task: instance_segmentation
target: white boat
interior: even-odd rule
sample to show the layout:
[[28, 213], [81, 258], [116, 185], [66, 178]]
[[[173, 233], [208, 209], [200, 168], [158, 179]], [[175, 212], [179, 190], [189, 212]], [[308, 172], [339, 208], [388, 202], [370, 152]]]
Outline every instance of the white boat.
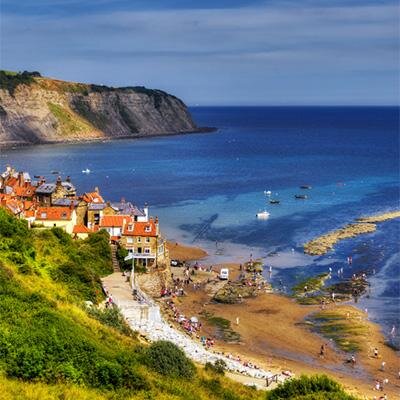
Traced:
[[270, 213], [265, 210], [261, 212], [260, 212], [257, 213], [256, 216], [258, 219], [267, 219], [270, 215]]
[[91, 170], [87, 168], [84, 170], [82, 170], [82, 173], [87, 174], [88, 174], [92, 171]]
[[268, 190], [264, 190], [264, 194], [268, 196], [269, 196], [273, 193], [269, 190], [267, 191]]

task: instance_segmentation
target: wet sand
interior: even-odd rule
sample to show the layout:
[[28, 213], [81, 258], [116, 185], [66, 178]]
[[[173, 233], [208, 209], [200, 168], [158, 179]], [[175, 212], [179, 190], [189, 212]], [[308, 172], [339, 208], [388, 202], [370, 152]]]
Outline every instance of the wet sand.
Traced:
[[169, 255], [171, 260], [187, 261], [199, 260], [209, 255], [204, 250], [198, 247], [187, 246], [180, 243], [167, 241], [167, 246], [169, 251]]
[[[344, 362], [350, 355], [335, 348], [333, 342], [312, 332], [305, 320], [307, 316], [320, 310], [319, 306], [301, 306], [290, 298], [277, 294], [262, 294], [256, 298], [248, 299], [241, 304], [218, 304], [211, 301], [212, 291], [207, 284], [203, 290], [187, 288], [187, 296], [176, 299], [177, 308], [188, 317], [197, 316], [203, 324], [202, 335], [215, 336], [215, 327], [208, 323], [207, 319], [201, 317], [201, 312], [205, 311], [231, 321], [231, 328], [241, 336], [240, 343], [227, 343], [217, 339], [216, 350], [239, 355], [267, 370], [292, 370], [297, 376], [304, 374], [326, 373], [343, 384], [351, 392], [372, 398], [386, 392], [391, 400], [400, 398], [399, 359], [395, 351], [384, 345], [385, 341], [378, 325], [365, 321], [368, 331], [367, 338], [362, 342], [360, 352], [356, 354], [357, 363], [354, 368]], [[357, 318], [365, 319], [366, 315], [349, 305], [331, 305], [332, 309], [341, 313], [345, 319], [347, 312], [355, 313]], [[383, 392], [373, 391], [374, 379], [383, 379], [388, 377], [389, 383]], [[238, 265], [229, 264], [232, 280], [239, 272]], [[327, 351], [324, 358], [320, 358], [319, 353], [321, 344], [327, 344]], [[378, 347], [381, 358], [376, 359], [372, 357], [373, 347]], [[386, 363], [385, 373], [378, 370], [383, 359]], [[204, 280], [206, 272], [197, 275], [197, 280]], [[239, 317], [239, 324], [235, 323]]]

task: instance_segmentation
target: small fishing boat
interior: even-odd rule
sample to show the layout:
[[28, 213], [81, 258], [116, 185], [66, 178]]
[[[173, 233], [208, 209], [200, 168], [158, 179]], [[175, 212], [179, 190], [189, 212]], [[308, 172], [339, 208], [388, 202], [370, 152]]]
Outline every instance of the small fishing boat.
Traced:
[[43, 177], [39, 175], [34, 175], [34, 178], [37, 179], [42, 179]]
[[280, 200], [276, 199], [272, 199], [268, 201], [270, 202], [268, 203], [273, 204], [280, 204]]
[[265, 210], [264, 211], [257, 213], [256, 216], [258, 219], [267, 219], [270, 215], [270, 213]]
[[84, 170], [82, 170], [82, 173], [86, 174], [90, 174], [91, 170], [87, 168]]
[[308, 189], [308, 190], [312, 189], [312, 186], [308, 185], [301, 185], [300, 188], [303, 189]]
[[59, 174], [59, 171], [57, 171], [53, 170], [52, 172], [51, 170], [51, 174]]
[[269, 196], [273, 193], [269, 190], [264, 190], [264, 194], [268, 196]]
[[297, 199], [307, 199], [307, 195], [300, 194], [296, 194], [294, 197]]

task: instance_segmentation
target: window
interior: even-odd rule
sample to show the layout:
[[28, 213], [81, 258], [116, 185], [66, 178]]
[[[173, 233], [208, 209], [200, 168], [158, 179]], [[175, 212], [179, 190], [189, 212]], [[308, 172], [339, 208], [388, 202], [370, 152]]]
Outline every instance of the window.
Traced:
[[147, 225], [145, 228], [145, 232], [151, 232], [151, 228], [150, 225]]
[[41, 213], [41, 218], [46, 219], [47, 217], [47, 213], [43, 212], [45, 213]]
[[164, 246], [162, 245], [161, 244], [158, 248], [158, 252], [160, 255], [164, 253]]
[[145, 240], [146, 243], [150, 243], [150, 237], [146, 237]]
[[141, 236], [137, 237], [137, 243], [141, 243], [141, 237], [139, 237]]
[[128, 237], [127, 239], [127, 243], [132, 244], [133, 242], [133, 238], [132, 237]]
[[146, 254], [150, 254], [150, 247], [145, 247], [144, 252]]
[[132, 232], [133, 230], [133, 224], [129, 224], [128, 227], [128, 231]]

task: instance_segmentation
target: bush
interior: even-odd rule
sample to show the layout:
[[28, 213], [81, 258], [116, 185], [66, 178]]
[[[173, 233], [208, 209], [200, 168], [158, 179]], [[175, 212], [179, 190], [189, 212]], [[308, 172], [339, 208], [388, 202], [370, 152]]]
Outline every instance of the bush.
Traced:
[[207, 362], [205, 365], [205, 369], [208, 371], [214, 372], [214, 373], [223, 375], [225, 371], [227, 366], [225, 361], [221, 359], [219, 359], [215, 361], [214, 364]]
[[356, 398], [345, 393], [340, 385], [325, 375], [310, 376], [312, 377], [305, 376], [295, 379], [291, 379], [280, 385], [275, 389], [266, 394], [266, 400], [349, 400], [356, 400]]
[[195, 374], [196, 369], [192, 361], [187, 358], [183, 351], [174, 344], [167, 341], [158, 341], [151, 344], [145, 354], [145, 361], [148, 365], [150, 367], [157, 372], [163, 375], [178, 377], [192, 378]]
[[117, 307], [112, 307], [106, 308], [102, 310], [94, 307], [88, 307], [87, 311], [89, 315], [95, 318], [104, 324], [112, 327], [116, 329], [125, 335], [130, 336], [134, 336], [133, 332], [127, 324], [124, 319]]

